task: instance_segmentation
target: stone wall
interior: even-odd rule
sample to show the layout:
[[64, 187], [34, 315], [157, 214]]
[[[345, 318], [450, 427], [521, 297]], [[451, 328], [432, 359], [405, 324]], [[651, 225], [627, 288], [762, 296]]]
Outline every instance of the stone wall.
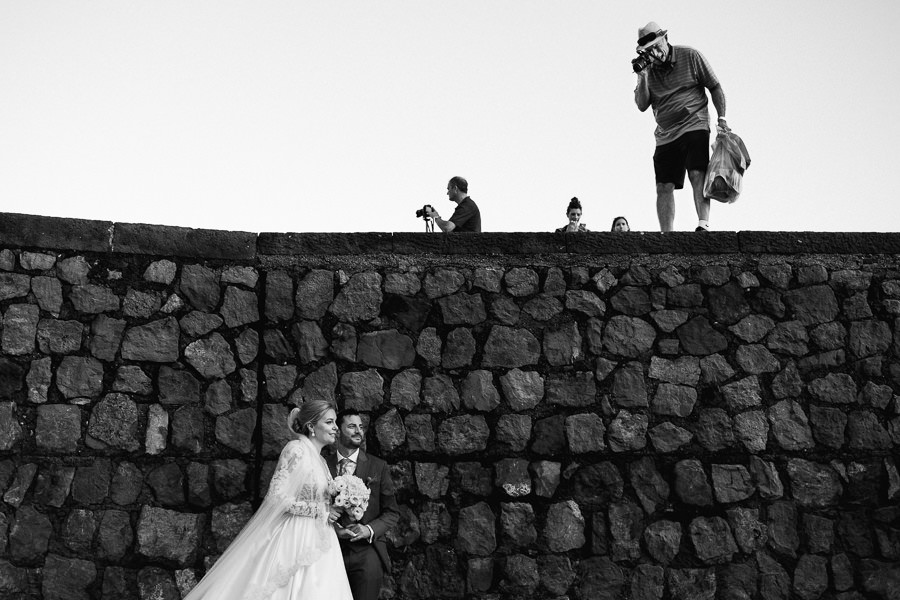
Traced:
[[347, 234], [254, 234], [0, 214], [0, 598], [179, 600], [257, 507], [286, 436], [284, 421], [290, 406], [313, 394], [362, 411], [369, 421], [368, 448], [391, 462], [403, 519], [388, 538], [395, 564], [384, 598], [733, 599], [900, 599], [900, 235], [757, 233], [665, 234]]

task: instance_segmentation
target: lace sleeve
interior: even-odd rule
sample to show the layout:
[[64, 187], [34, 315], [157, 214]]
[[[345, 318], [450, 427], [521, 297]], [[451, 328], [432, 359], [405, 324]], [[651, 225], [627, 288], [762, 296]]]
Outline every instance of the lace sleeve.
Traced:
[[267, 495], [267, 499], [274, 500], [288, 500], [290, 483], [290, 477], [300, 464], [303, 457], [303, 446], [297, 441], [292, 441], [285, 445], [280, 456], [274, 473], [272, 477]]
[[329, 502], [331, 498], [328, 492], [328, 481], [330, 477], [324, 460], [320, 456], [316, 462], [315, 458], [304, 455], [304, 459], [310, 458], [302, 468], [306, 471], [302, 473], [303, 481], [297, 480], [297, 487], [291, 503], [286, 509], [291, 515], [326, 520], [329, 514]]
[[299, 500], [294, 502], [288, 507], [287, 512], [295, 516], [314, 518], [327, 518], [329, 513], [328, 504], [324, 501], [317, 501]]

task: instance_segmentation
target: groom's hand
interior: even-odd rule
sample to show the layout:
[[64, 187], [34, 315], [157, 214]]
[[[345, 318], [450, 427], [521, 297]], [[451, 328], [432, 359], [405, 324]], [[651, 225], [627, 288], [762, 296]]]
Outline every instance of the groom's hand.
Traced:
[[355, 542], [364, 540], [368, 540], [370, 531], [368, 527], [357, 523], [356, 523], [349, 526], [348, 529], [354, 535], [350, 539], [351, 542]]

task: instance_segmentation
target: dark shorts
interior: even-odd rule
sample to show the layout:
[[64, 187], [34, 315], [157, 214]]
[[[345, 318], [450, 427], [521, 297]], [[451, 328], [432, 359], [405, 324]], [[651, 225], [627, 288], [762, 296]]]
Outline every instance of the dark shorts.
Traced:
[[710, 132], [706, 130], [696, 130], [687, 132], [674, 141], [657, 147], [653, 157], [655, 173], [657, 183], [675, 183], [675, 189], [683, 189], [686, 170], [706, 171], [709, 163], [709, 144]]

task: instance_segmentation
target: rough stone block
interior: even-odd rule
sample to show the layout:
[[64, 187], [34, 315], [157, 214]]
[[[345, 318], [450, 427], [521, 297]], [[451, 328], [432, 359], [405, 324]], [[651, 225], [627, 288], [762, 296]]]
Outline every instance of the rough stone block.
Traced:
[[585, 543], [586, 539], [584, 534], [585, 520], [578, 505], [575, 501], [570, 500], [553, 504], [548, 509], [546, 522], [542, 536], [546, 543], [549, 550], [553, 552], [565, 552], [581, 548]]
[[697, 517], [691, 521], [689, 528], [691, 539], [698, 557], [707, 564], [719, 564], [729, 562], [738, 549], [726, 520], [719, 517]]
[[601, 451], [605, 448], [604, 436], [605, 432], [605, 427], [600, 416], [593, 413], [584, 413], [567, 416], [565, 422], [566, 436], [568, 440], [569, 448], [572, 453], [579, 454]]
[[87, 589], [97, 578], [97, 567], [92, 561], [76, 558], [63, 557], [56, 554], [49, 554], [44, 562], [42, 585], [41, 589], [44, 600], [80, 600], [90, 598]]
[[496, 526], [496, 516], [487, 503], [481, 502], [474, 505], [462, 508], [459, 513], [458, 538], [461, 549], [469, 555], [482, 556], [487, 556], [493, 553], [497, 545], [495, 530]]
[[406, 433], [406, 440], [408, 448], [410, 452], [433, 452], [435, 449], [435, 433], [431, 415], [427, 414], [408, 414], [404, 421]]
[[438, 431], [438, 447], [440, 451], [452, 455], [457, 455], [483, 451], [486, 447], [489, 434], [489, 428], [484, 418], [480, 415], [464, 415], [446, 419], [440, 423]]
[[449, 467], [435, 463], [417, 462], [415, 468], [416, 485], [419, 492], [428, 498], [434, 500], [438, 500], [446, 494], [449, 486]]
[[52, 452], [75, 453], [81, 440], [81, 410], [78, 406], [51, 404], [39, 406], [37, 410], [37, 421], [35, 431], [35, 440], [38, 447]]
[[379, 331], [362, 334], [359, 338], [357, 350], [357, 360], [365, 365], [393, 370], [398, 370], [412, 366], [415, 355], [413, 340], [408, 336], [392, 328], [392, 330]]
[[200, 375], [207, 379], [222, 379], [236, 370], [236, 365], [230, 345], [219, 333], [213, 333], [210, 337], [193, 342], [185, 348], [184, 355], [187, 362], [197, 370]]
[[134, 451], [140, 447], [142, 435], [140, 428], [138, 409], [136, 403], [125, 394], [110, 393], [93, 408], [88, 425], [88, 433], [95, 439], [115, 448], [128, 451]]
[[196, 557], [199, 551], [205, 519], [204, 515], [179, 512], [145, 505], [141, 510], [137, 524], [137, 542], [136, 551], [145, 558], [171, 560], [183, 566], [190, 564]]
[[[26, 355], [32, 353], [35, 347], [40, 310], [38, 306], [31, 304], [13, 304], [7, 308], [2, 320], [2, 336], [0, 336], [3, 352], [9, 355]], [[80, 336], [78, 342], [80, 346]]]
[[18, 420], [15, 402], [0, 402], [0, 449], [5, 451], [10, 450], [16, 446], [24, 437], [24, 431]]
[[216, 418], [215, 432], [216, 440], [220, 443], [242, 454], [248, 454], [253, 450], [252, 438], [256, 425], [256, 410], [251, 408], [244, 408]]
[[378, 273], [372, 272], [354, 274], [347, 283], [341, 288], [328, 310], [338, 319], [345, 322], [351, 322], [367, 321], [377, 316], [383, 299], [381, 288], [382, 278]]
[[505, 458], [495, 463], [495, 486], [503, 490], [506, 495], [515, 498], [527, 496], [532, 491], [532, 485], [529, 473], [529, 465], [527, 460], [515, 458]]
[[122, 358], [127, 360], [169, 363], [176, 361], [179, 356], [179, 341], [180, 329], [177, 319], [170, 317], [149, 323], [149, 324], [126, 329], [122, 343], [121, 350]]

